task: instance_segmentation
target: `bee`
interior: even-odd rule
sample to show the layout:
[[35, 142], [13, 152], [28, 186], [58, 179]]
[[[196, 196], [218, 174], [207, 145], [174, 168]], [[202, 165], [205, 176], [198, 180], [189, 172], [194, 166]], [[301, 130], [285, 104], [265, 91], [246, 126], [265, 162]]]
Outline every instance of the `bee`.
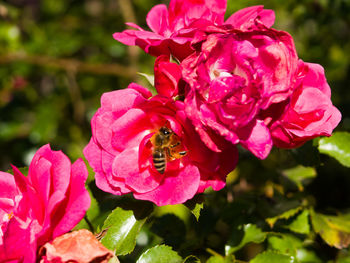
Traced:
[[170, 129], [164, 126], [158, 130], [158, 131], [152, 138], [151, 140], [154, 146], [152, 155], [153, 159], [153, 164], [156, 170], [161, 174], [165, 172], [167, 160], [171, 160], [178, 159], [186, 155], [188, 151], [183, 151], [179, 137]]

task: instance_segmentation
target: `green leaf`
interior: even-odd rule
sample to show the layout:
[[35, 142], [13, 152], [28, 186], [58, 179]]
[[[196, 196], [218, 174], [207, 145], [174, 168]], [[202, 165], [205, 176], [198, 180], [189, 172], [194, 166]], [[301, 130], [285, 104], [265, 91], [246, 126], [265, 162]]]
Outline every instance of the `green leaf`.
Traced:
[[280, 254], [276, 252], [271, 251], [267, 251], [257, 255], [254, 259], [249, 262], [252, 263], [291, 263], [295, 262], [294, 258], [291, 256]]
[[125, 210], [117, 208], [109, 215], [104, 223], [103, 229], [107, 229], [107, 233], [105, 235], [101, 240], [102, 244], [107, 248], [114, 251], [116, 255], [125, 255], [133, 251], [136, 244], [136, 238], [140, 230], [146, 219], [138, 220], [135, 217], [133, 211]]
[[[264, 199], [260, 198], [257, 203], [256, 208], [261, 215], [265, 218], [274, 218], [277, 217], [275, 221], [279, 219], [280, 217], [285, 218], [286, 215], [287, 217], [289, 213], [288, 211], [292, 212], [295, 209], [300, 209], [302, 202], [301, 198], [296, 198], [296, 196], [290, 198], [284, 195], [283, 195], [277, 191], [275, 191], [273, 197], [269, 199]], [[297, 211], [294, 212], [295, 213], [297, 213]], [[274, 224], [273, 220], [272, 221]]]
[[208, 263], [225, 263], [225, 258], [221, 256], [212, 256], [205, 262]]
[[[244, 224], [242, 228], [243, 232], [243, 237], [239, 243], [240, 244], [234, 245], [226, 245], [225, 248], [226, 255], [229, 255], [235, 252], [243, 247], [250, 242], [259, 243], [263, 242], [265, 240], [267, 233], [264, 232], [254, 224], [246, 224], [245, 226]], [[237, 236], [235, 232], [233, 236]]]
[[311, 219], [312, 225], [316, 233], [318, 233], [328, 245], [333, 246], [339, 249], [345, 248], [349, 246], [350, 242], [350, 225], [349, 214], [345, 215], [333, 216], [325, 215], [311, 211]]
[[[303, 248], [299, 248], [297, 252], [297, 260], [301, 263], [322, 263], [323, 261], [318, 257], [314, 251], [308, 250]], [[340, 261], [337, 261], [337, 263], [340, 263]], [[343, 263], [345, 263], [344, 261]]]
[[270, 226], [272, 228], [276, 222], [277, 220], [282, 219], [287, 219], [297, 214], [302, 208], [300, 205], [299, 207], [298, 207], [288, 210], [285, 212], [281, 214], [274, 217], [268, 218], [267, 217], [266, 221]]
[[288, 255], [295, 257], [297, 254], [297, 250], [303, 246], [302, 241], [292, 235], [288, 234], [281, 234], [277, 235], [277, 234], [268, 237], [268, 241], [269, 247], [270, 249], [275, 250], [283, 254]]
[[115, 256], [114, 256], [107, 262], [110, 263], [120, 263], [119, 259]]
[[138, 74], [146, 78], [147, 80], [151, 85], [152, 86], [154, 87], [154, 75], [143, 73], [138, 72]]
[[285, 170], [281, 173], [285, 176], [294, 183], [295, 183], [299, 190], [302, 191], [304, 190], [303, 183], [307, 182], [316, 177], [317, 173], [316, 174], [316, 169], [312, 167], [305, 167], [300, 165], [293, 168]]
[[309, 219], [309, 212], [308, 210], [304, 210], [300, 215], [298, 215], [296, 219], [290, 224], [286, 226], [289, 229], [294, 232], [302, 234], [309, 234], [310, 230]]
[[319, 144], [318, 148], [320, 152], [328, 155], [338, 160], [343, 166], [350, 167], [350, 133], [344, 132], [335, 132], [331, 137], [327, 138], [323, 138], [319, 140]]
[[149, 249], [140, 256], [136, 263], [165, 263], [163, 262], [170, 263], [181, 263], [184, 261], [183, 260], [176, 252], [171, 249], [171, 247], [164, 245], [160, 245]]
[[229, 256], [225, 257], [218, 255], [216, 255], [211, 257], [205, 262], [208, 263], [231, 263], [236, 262], [234, 257], [233, 256]]
[[199, 219], [201, 210], [203, 209], [204, 205], [204, 199], [202, 195], [196, 195], [195, 197], [190, 200], [189, 200], [184, 204], [191, 212], [196, 218], [197, 222]]
[[200, 213], [204, 205], [203, 206], [203, 202], [202, 204], [197, 203], [195, 206], [196, 207], [192, 210], [191, 211], [192, 213], [196, 218], [198, 222], [199, 216], [200, 218]]
[[200, 259], [199, 259], [196, 257], [191, 255], [191, 256], [186, 257], [184, 261], [182, 262], [185, 263], [201, 263]]

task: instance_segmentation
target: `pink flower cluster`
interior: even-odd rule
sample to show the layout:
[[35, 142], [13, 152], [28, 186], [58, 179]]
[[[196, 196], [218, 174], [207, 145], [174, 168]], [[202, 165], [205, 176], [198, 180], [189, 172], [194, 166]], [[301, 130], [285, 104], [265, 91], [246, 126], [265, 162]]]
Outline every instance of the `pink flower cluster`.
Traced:
[[[150, 200], [158, 205], [182, 203], [209, 187], [218, 190], [224, 187], [226, 174], [234, 168], [237, 162], [236, 144], [240, 144], [261, 159], [266, 158], [272, 147], [294, 148], [317, 136], [329, 136], [340, 121], [342, 115], [331, 103], [331, 94], [322, 66], [304, 62], [298, 58], [292, 37], [288, 33], [271, 28], [274, 22], [274, 11], [255, 6], [243, 9], [233, 14], [225, 22], [226, 1], [210, 0], [171, 0], [168, 8], [164, 5], [157, 5], [147, 14], [147, 23], [152, 31], [146, 31], [135, 24], [127, 23], [136, 29], [113, 34], [115, 39], [127, 45], [138, 45], [146, 52], [157, 57], [155, 64], [155, 85], [158, 95], [152, 97], [146, 89], [133, 83], [126, 89], [103, 94], [100, 107], [92, 120], [92, 138], [83, 152], [96, 173], [96, 183], [102, 190], [118, 195], [132, 192], [136, 199]], [[171, 62], [170, 58], [174, 58], [178, 63]]]
[[26, 177], [14, 166], [13, 171], [14, 175], [0, 171], [0, 262], [18, 262], [29, 263], [36, 262], [37, 258], [37, 251], [39, 247], [59, 236], [69, 231], [82, 219], [90, 205], [90, 199], [89, 194], [84, 186], [88, 173], [85, 165], [82, 159], [77, 160], [73, 165], [61, 151], [52, 151], [49, 145], [45, 145], [37, 151], [29, 167], [28, 176]]

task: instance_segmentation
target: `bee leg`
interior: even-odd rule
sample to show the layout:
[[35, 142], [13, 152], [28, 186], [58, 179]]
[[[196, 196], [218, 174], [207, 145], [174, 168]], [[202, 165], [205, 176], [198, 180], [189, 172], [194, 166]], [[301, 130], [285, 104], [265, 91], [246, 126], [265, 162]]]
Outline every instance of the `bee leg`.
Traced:
[[180, 145], [180, 142], [177, 142], [177, 143], [170, 146], [171, 148], [175, 148], [176, 146]]
[[166, 148], [167, 154], [170, 158], [174, 158], [173, 157], [169, 148]]

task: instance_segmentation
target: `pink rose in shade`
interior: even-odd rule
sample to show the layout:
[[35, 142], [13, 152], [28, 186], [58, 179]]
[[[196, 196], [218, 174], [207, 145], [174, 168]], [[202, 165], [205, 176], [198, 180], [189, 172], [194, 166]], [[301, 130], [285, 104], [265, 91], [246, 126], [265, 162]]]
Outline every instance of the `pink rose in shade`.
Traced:
[[[277, 105], [267, 111], [273, 111], [275, 116], [281, 114], [276, 121], [271, 121], [270, 128], [274, 145], [283, 148], [294, 148], [301, 145], [309, 140], [319, 136], [330, 136], [333, 130], [341, 120], [341, 114], [337, 108], [332, 105], [331, 98], [331, 92], [326, 80], [323, 67], [317, 64], [307, 63], [300, 61], [297, 87], [291, 96], [290, 101], [285, 105]], [[264, 122], [269, 123], [268, 117]]]
[[84, 186], [88, 173], [84, 163], [80, 158], [72, 166], [69, 159], [61, 151], [52, 151], [49, 145], [45, 145], [36, 152], [29, 167], [28, 176], [26, 177], [15, 167], [13, 167], [14, 175], [2, 172], [0, 174], [0, 262], [18, 262], [31, 263], [36, 261], [36, 256], [37, 250], [40, 246], [56, 237], [61, 235], [69, 231], [82, 219], [90, 205], [90, 198], [88, 193]]
[[[74, 262], [83, 263], [108, 263], [110, 259], [114, 256], [114, 253], [103, 246], [96, 238], [91, 232], [85, 229], [80, 230], [65, 234], [56, 238], [51, 242], [46, 244], [39, 250], [40, 258], [40, 263], [70, 263]], [[114, 258], [118, 261], [119, 263], [118, 259]]]
[[293, 91], [298, 60], [293, 41], [289, 34], [271, 29], [266, 29], [258, 31], [244, 32], [235, 30], [228, 33], [209, 35], [199, 50], [188, 57], [181, 63], [183, 79], [190, 85], [185, 98], [186, 115], [191, 119], [202, 139], [208, 147], [215, 151], [221, 150], [215, 142], [217, 136], [221, 136], [233, 144], [240, 143], [258, 157], [262, 159], [268, 155], [272, 147], [272, 141], [269, 130], [263, 121], [259, 119], [259, 112], [274, 104], [287, 100]]
[[[137, 84], [130, 84], [127, 89], [104, 93], [101, 98], [101, 106], [91, 120], [92, 132], [92, 138], [84, 150], [84, 154], [95, 172], [96, 186], [105, 191], [117, 195], [132, 193], [136, 199], [149, 200], [160, 206], [165, 205], [182, 203], [211, 186], [214, 190], [218, 190], [225, 186], [225, 176], [235, 167], [237, 160], [237, 153], [235, 147], [230, 145], [220, 153], [214, 152], [207, 148], [199, 138], [193, 126], [184, 113], [184, 104], [180, 101], [175, 102], [167, 97], [157, 96], [151, 98], [151, 93]], [[155, 145], [154, 140], [162, 127], [169, 129], [173, 132], [173, 146], [168, 150], [173, 152], [170, 157], [166, 152], [167, 158], [165, 172], [161, 173], [155, 168], [152, 155], [155, 151]], [[175, 156], [179, 151], [186, 151], [187, 155]]]
[[255, 6], [243, 9], [235, 13], [224, 22], [224, 16], [226, 9], [226, 0], [219, 1], [213, 0], [171, 0], [168, 8], [162, 4], [154, 6], [148, 14], [146, 20], [149, 27], [152, 31], [146, 31], [132, 23], [126, 23], [137, 30], [126, 30], [121, 33], [116, 33], [113, 35], [115, 39], [127, 45], [136, 45], [142, 48], [146, 52], [155, 56], [171, 54], [181, 61], [193, 52], [191, 42], [196, 34], [200, 31], [205, 32], [209, 26], [222, 26], [229, 27], [241, 30], [252, 30], [261, 27], [270, 27], [274, 22], [274, 12], [271, 10], [264, 10], [262, 6]]

